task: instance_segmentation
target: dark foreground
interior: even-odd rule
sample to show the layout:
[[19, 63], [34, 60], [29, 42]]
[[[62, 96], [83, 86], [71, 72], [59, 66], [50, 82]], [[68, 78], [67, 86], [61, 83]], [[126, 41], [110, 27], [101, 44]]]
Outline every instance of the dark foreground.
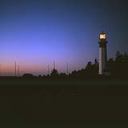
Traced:
[[128, 80], [98, 80], [76, 81], [54, 81], [48, 80], [50, 81], [44, 81], [40, 79], [36, 80], [28, 79], [24, 80], [16, 79], [5, 79], [0, 81], [0, 127], [10, 127], [11, 126], [21, 128], [36, 127], [34, 128], [60, 127], [58, 128], [73, 127], [97, 127], [95, 126], [102, 127], [128, 127]]

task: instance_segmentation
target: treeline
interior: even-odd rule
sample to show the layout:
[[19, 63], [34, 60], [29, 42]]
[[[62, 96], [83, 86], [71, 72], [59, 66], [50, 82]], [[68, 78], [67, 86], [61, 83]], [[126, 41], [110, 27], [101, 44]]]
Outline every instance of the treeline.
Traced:
[[[117, 50], [116, 56], [114, 58], [110, 58], [107, 62], [107, 71], [106, 75], [102, 76], [98, 75], [98, 70], [99, 66], [97, 65], [99, 65], [97, 59], [94, 60], [94, 62], [89, 61], [85, 67], [86, 68], [84, 68], [80, 70], [71, 72], [70, 74], [62, 73], [58, 73], [57, 69], [53, 69], [51, 73], [48, 75], [40, 76], [42, 75], [37, 76], [40, 78], [49, 79], [68, 79], [66, 78], [71, 79], [90, 79], [88, 78], [93, 79], [91, 78], [95, 79], [103, 77], [106, 78], [118, 78], [116, 79], [123, 78], [128, 78], [128, 54], [126, 53], [123, 54], [118, 51]], [[23, 77], [36, 77], [31, 74], [24, 74]]]
[[108, 60], [108, 67], [111, 74], [111, 77], [118, 78], [128, 78], [128, 54], [126, 53], [123, 54], [118, 51], [117, 51], [115, 59], [111, 58]]

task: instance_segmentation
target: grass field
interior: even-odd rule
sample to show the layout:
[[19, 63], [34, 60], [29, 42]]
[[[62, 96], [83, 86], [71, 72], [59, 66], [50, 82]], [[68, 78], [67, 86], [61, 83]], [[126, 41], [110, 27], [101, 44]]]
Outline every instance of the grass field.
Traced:
[[95, 126], [102, 127], [114, 127], [112, 126], [128, 127], [128, 80], [85, 80], [87, 81], [81, 80], [77, 81], [75, 80], [69, 81], [64, 80], [48, 81], [40, 79], [1, 79], [0, 82], [0, 126], [5, 127], [13, 126], [14, 127], [43, 127], [41, 126], [48, 127], [86, 127], [84, 126], [91, 127]]

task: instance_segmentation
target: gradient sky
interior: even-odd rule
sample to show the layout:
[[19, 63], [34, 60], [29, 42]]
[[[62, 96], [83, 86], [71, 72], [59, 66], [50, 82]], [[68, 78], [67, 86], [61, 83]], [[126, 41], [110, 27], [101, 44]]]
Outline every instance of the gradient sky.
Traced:
[[95, 58], [98, 58], [98, 34], [102, 31], [107, 32], [108, 36], [108, 57], [114, 57], [117, 50], [119, 50], [122, 52], [128, 52], [128, 9], [126, 0], [0, 0], [0, 71], [2, 75], [10, 74], [13, 75], [14, 73], [14, 62], [16, 61], [18, 66], [20, 64], [20, 70], [21, 74], [28, 72], [32, 73], [39, 74], [47, 73], [48, 68], [47, 70], [48, 64], [52, 70], [54, 60], [56, 63], [56, 68], [61, 72], [65, 72], [67, 62], [69, 65], [69, 70], [71, 71], [76, 69], [77, 70], [85, 67], [88, 61], [94, 61]]

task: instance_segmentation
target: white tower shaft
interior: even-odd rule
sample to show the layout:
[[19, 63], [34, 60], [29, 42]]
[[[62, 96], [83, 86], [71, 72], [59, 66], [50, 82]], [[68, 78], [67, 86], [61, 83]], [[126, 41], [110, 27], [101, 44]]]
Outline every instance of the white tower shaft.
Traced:
[[100, 47], [99, 50], [99, 74], [102, 75], [103, 75], [106, 67], [106, 48]]
[[101, 34], [100, 32], [99, 39], [99, 75], [104, 75], [106, 73], [106, 69], [107, 57], [107, 39], [106, 41], [107, 37], [106, 39], [106, 33], [102, 32]]

